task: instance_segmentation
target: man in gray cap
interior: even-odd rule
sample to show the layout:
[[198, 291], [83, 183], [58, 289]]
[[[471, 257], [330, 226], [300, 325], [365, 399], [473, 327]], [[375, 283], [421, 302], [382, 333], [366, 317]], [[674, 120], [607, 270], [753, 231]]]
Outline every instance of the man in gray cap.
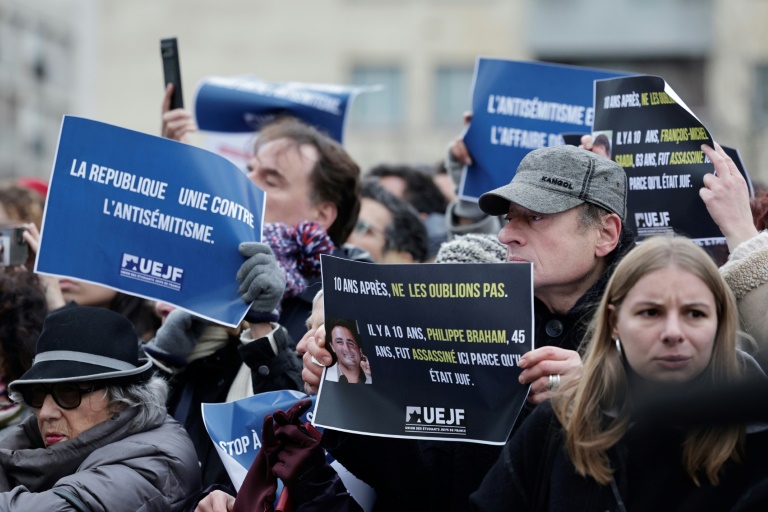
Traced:
[[538, 348], [521, 357], [521, 383], [532, 385], [528, 401], [539, 403], [547, 398], [550, 390], [559, 384], [561, 379], [580, 375], [581, 361], [576, 350], [585, 333], [587, 325], [617, 262], [634, 244], [632, 232], [623, 226], [626, 213], [627, 180], [625, 172], [618, 164], [594, 153], [571, 146], [555, 146], [532, 151], [523, 159], [510, 183], [482, 195], [479, 200], [479, 207], [489, 215], [504, 215], [507, 221], [499, 234], [499, 240], [507, 246], [507, 262], [530, 262], [534, 263], [535, 344]]

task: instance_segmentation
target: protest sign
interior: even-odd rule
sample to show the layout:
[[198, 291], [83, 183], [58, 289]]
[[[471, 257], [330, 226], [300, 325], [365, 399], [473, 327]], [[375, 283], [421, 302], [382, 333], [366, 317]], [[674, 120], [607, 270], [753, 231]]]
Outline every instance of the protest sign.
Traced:
[[522, 158], [531, 150], [549, 146], [562, 145], [564, 141], [560, 134], [565, 132], [590, 133], [593, 119], [593, 80], [625, 75], [622, 73], [551, 64], [479, 58], [476, 64], [472, 95], [472, 120], [465, 133], [463, 139], [473, 160], [473, 164], [465, 169], [459, 189], [460, 196], [464, 199], [476, 200], [481, 194], [510, 182]]
[[751, 180], [748, 169], [746, 167], [737, 148], [733, 148], [721, 145], [722, 148], [725, 152], [733, 161], [739, 171], [745, 179], [749, 191], [749, 195], [752, 199], [755, 195], [754, 190], [754, 186]]
[[309, 397], [303, 393], [292, 390], [280, 390], [255, 395], [235, 401], [223, 403], [205, 403], [201, 405], [204, 424], [231, 480], [238, 491], [260, 447], [264, 417], [278, 410], [286, 411], [298, 401], [307, 398], [312, 398], [314, 406], [301, 416], [301, 421], [313, 421], [315, 397]]
[[711, 134], [665, 81], [657, 76], [637, 76], [595, 81], [596, 111], [593, 138], [601, 136], [610, 143], [611, 158], [623, 167], [628, 176], [627, 225], [641, 240], [649, 236], [674, 232], [688, 237], [705, 248], [719, 261], [724, 261], [721, 252], [727, 253], [724, 236], [711, 217], [699, 195], [705, 173], [713, 173], [713, 166], [701, 149], [702, 143], [714, 147]]
[[[255, 395], [231, 402], [223, 403], [205, 403], [201, 405], [204, 424], [206, 429], [235, 489], [239, 491], [246, 474], [261, 446], [262, 427], [265, 416], [279, 410], [286, 411], [299, 400], [311, 398], [314, 405], [300, 417], [302, 422], [313, 421], [315, 398], [293, 390], [280, 390]], [[355, 500], [367, 511], [371, 511], [375, 498], [375, 494], [372, 489], [353, 475], [334, 459], [330, 464], [336, 471]]]
[[245, 174], [249, 173], [248, 165], [254, 157], [254, 149], [257, 133], [252, 132], [234, 133], [212, 132], [206, 132], [202, 146], [206, 149], [225, 158], [238, 167]]
[[209, 77], [199, 84], [195, 94], [195, 115], [198, 126], [201, 130], [216, 132], [256, 132], [265, 124], [281, 115], [293, 116], [318, 129], [337, 141], [342, 142], [347, 109], [354, 96], [369, 88], [323, 84], [313, 84], [293, 82], [270, 82], [248, 75], [232, 77]]
[[207, 151], [177, 142], [86, 119], [66, 116], [63, 121], [45, 211], [40, 249], [35, 266], [36, 272], [69, 277], [102, 285], [130, 294], [170, 303], [209, 320], [231, 326], [239, 324], [249, 307], [239, 298], [236, 274], [243, 261], [237, 246], [244, 241], [259, 241], [263, 216], [264, 193], [227, 160]]
[[[326, 346], [336, 348], [338, 362], [325, 370], [318, 399], [315, 424], [340, 430], [390, 437], [470, 441], [488, 444], [504, 444], [528, 393], [528, 387], [518, 384], [520, 356], [533, 348], [532, 264], [474, 264], [377, 265], [350, 261], [323, 255], [322, 260], [326, 336]], [[335, 337], [354, 336], [361, 353], [338, 346]], [[353, 364], [365, 355], [369, 364], [370, 376]], [[347, 384], [350, 367], [365, 384]], [[352, 325], [347, 331], [334, 332], [334, 326]]]

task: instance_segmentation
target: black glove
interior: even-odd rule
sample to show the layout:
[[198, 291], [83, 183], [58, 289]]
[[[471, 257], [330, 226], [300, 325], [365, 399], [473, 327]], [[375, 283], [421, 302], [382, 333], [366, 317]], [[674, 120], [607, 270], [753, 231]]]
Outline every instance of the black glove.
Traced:
[[187, 366], [187, 357], [194, 349], [207, 324], [207, 322], [180, 309], [174, 309], [167, 317], [164, 323], [158, 330], [155, 337], [144, 346], [144, 350], [152, 357], [175, 366]]
[[284, 273], [277, 263], [271, 248], [267, 244], [255, 242], [244, 242], [239, 245], [239, 252], [247, 258], [238, 271], [237, 279], [240, 284], [238, 292], [244, 302], [251, 303], [251, 312], [268, 314], [276, 309], [283, 295], [286, 283]]

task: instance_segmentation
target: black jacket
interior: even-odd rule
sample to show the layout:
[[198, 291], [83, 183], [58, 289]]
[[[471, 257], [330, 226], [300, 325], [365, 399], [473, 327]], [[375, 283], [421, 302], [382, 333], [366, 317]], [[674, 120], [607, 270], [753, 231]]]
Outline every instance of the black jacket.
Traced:
[[764, 464], [768, 453], [768, 430], [761, 430], [748, 434], [744, 458], [741, 463], [727, 462], [720, 476], [720, 483], [713, 487], [704, 476], [700, 487], [696, 486], [682, 467], [682, 447], [685, 431], [679, 428], [633, 426], [608, 454], [614, 473], [614, 484], [600, 485], [594, 479], [578, 475], [565, 450], [561, 428], [548, 401], [533, 412], [516, 435], [505, 446], [500, 458], [487, 475], [479, 490], [471, 496], [472, 510], [477, 511], [618, 511], [650, 510], [655, 511], [750, 511], [765, 510], [768, 497], [768, 465]]
[[167, 404], [169, 413], [186, 428], [195, 446], [203, 475], [203, 488], [216, 484], [233, 487], [219, 456], [208, 434], [203, 421], [201, 409], [201, 403], [221, 403], [225, 401], [229, 390], [240, 367], [245, 362], [252, 371], [253, 394], [284, 389], [303, 390], [301, 376], [302, 364], [294, 349], [288, 348], [291, 344], [284, 329], [278, 329], [274, 337], [279, 349], [278, 356], [274, 354], [269, 344], [250, 343], [242, 345], [237, 337], [231, 336], [228, 344], [211, 355], [191, 362], [184, 371], [170, 378], [170, 392]]

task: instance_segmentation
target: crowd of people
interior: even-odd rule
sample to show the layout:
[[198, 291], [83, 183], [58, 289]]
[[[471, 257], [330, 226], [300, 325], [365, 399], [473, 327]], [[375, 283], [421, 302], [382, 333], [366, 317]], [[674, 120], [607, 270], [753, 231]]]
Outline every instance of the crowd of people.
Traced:
[[[458, 172], [472, 157], [460, 138], [450, 145], [446, 162], [430, 173], [411, 166], [380, 165], [364, 173], [341, 145], [296, 118], [278, 118], [260, 129], [248, 168], [249, 179], [266, 192], [262, 242], [243, 240], [238, 249], [244, 261], [236, 276], [242, 300], [250, 305], [245, 321], [235, 328], [216, 325], [165, 303], [155, 303], [90, 283], [35, 274], [30, 270], [39, 246], [45, 188], [17, 182], [0, 189], [0, 219], [23, 226], [30, 256], [24, 264], [3, 268], [0, 284], [0, 511], [57, 510], [228, 511], [273, 510], [279, 478], [287, 490], [288, 510], [362, 510], [326, 459], [326, 452], [376, 492], [375, 510], [763, 510], [768, 504], [768, 433], [764, 403], [758, 401], [768, 386], [768, 291], [768, 191], [751, 200], [745, 180], [721, 147], [701, 146], [716, 172], [705, 176], [699, 195], [726, 240], [731, 257], [719, 269], [710, 255], [683, 236], [667, 236], [636, 240], [627, 222], [627, 177], [623, 168], [603, 155], [601, 142], [585, 135], [580, 146], [556, 146], [531, 151], [511, 173], [511, 181], [471, 202], [455, 197]], [[534, 349], [520, 357], [520, 385], [530, 386], [529, 396], [505, 446], [369, 436], [326, 428], [322, 434], [299, 419], [309, 401], [264, 417], [261, 448], [238, 494], [204, 425], [200, 404], [229, 402], [267, 391], [294, 390], [316, 395], [322, 379], [375, 386], [364, 343], [353, 322], [338, 317], [325, 322], [320, 259], [322, 254], [371, 263], [533, 263]], [[162, 135], [185, 143], [196, 127], [190, 111], [169, 108], [172, 86], [168, 86], [162, 113]], [[755, 398], [734, 414], [702, 414], [715, 390], [728, 401], [728, 390]]]

